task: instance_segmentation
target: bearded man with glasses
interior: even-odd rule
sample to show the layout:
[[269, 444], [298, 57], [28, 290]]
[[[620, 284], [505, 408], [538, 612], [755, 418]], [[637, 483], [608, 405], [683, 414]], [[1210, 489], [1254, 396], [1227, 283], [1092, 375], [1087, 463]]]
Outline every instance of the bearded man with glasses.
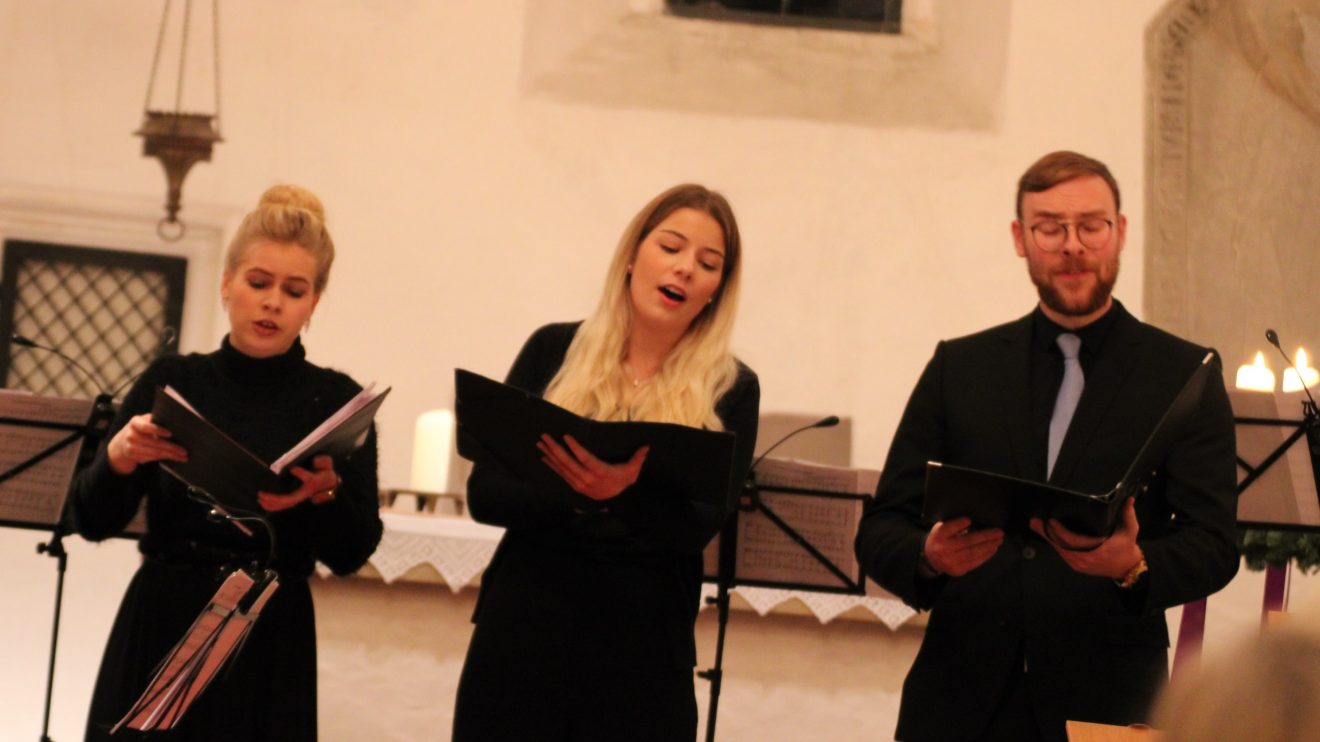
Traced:
[[1125, 725], [1144, 721], [1168, 674], [1166, 609], [1207, 596], [1227, 584], [1239, 566], [1235, 536], [1236, 480], [1233, 417], [1217, 359], [1195, 415], [1182, 430], [1146, 491], [1126, 503], [1117, 529], [1104, 539], [1075, 533], [1058, 521], [1034, 519], [1021, 530], [980, 527], [965, 517], [932, 524], [921, 517], [926, 462], [939, 461], [1039, 481], [1082, 492], [1106, 492], [1120, 480], [1170, 403], [1209, 351], [1135, 319], [1113, 296], [1126, 229], [1117, 182], [1103, 163], [1075, 152], [1054, 152], [1034, 163], [1020, 179], [1011, 236], [1040, 298], [1036, 309], [1020, 319], [966, 337], [940, 342], [913, 392], [892, 443], [875, 498], [867, 504], [855, 549], [868, 575], [915, 608], [931, 611], [922, 646], [904, 684], [896, 738], [907, 742], [973, 740], [1065, 740], [1066, 719]]

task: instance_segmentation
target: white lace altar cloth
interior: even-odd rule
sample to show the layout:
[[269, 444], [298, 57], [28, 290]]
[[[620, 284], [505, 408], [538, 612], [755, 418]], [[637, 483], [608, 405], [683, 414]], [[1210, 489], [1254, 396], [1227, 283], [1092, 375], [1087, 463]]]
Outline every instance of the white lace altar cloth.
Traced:
[[[801, 601], [822, 624], [827, 623], [859, 605], [891, 629], [896, 629], [915, 615], [916, 611], [871, 584], [868, 590], [879, 591], [880, 595], [861, 596], [798, 590], [743, 586], [735, 586], [730, 592], [745, 600], [759, 615], [764, 616], [785, 603], [794, 600]], [[715, 597], [717, 590], [714, 584], [704, 583], [702, 594], [702, 606], [707, 608], [706, 597]]]
[[503, 529], [482, 524], [463, 517], [405, 514], [382, 511], [381, 516], [385, 526], [380, 545], [368, 561], [388, 584], [420, 564], [430, 564], [455, 594], [476, 580], [492, 558]]
[[[477, 580], [493, 555], [503, 529], [482, 524], [463, 517], [436, 515], [418, 515], [382, 511], [381, 515], [385, 528], [380, 545], [369, 561], [387, 584], [419, 565], [429, 564], [437, 571], [452, 591], [456, 593]], [[895, 629], [915, 615], [915, 611], [887, 594], [861, 596], [745, 586], [737, 586], [732, 590], [762, 616], [791, 600], [801, 601], [821, 623], [826, 623], [860, 605], [891, 629]], [[715, 595], [716, 589], [713, 584], [704, 584], [702, 606], [706, 605], [705, 597]]]

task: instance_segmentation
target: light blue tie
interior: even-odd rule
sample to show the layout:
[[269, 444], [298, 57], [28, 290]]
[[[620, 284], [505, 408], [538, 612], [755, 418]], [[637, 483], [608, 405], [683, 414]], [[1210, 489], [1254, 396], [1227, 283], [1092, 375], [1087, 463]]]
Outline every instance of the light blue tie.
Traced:
[[1078, 357], [1081, 344], [1080, 336], [1070, 333], [1062, 333], [1055, 339], [1064, 357], [1064, 370], [1062, 382], [1058, 391], [1050, 422], [1048, 442], [1047, 467], [1047, 479], [1051, 476], [1060, 448], [1073, 416], [1084, 387], [1084, 375]]

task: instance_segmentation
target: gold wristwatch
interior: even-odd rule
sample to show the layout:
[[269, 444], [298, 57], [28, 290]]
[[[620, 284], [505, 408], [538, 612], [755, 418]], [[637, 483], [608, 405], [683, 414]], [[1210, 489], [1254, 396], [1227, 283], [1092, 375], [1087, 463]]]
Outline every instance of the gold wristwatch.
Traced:
[[1137, 584], [1148, 570], [1147, 563], [1144, 556], [1120, 578], [1114, 580], [1115, 584], [1120, 588], [1125, 589], [1129, 589]]

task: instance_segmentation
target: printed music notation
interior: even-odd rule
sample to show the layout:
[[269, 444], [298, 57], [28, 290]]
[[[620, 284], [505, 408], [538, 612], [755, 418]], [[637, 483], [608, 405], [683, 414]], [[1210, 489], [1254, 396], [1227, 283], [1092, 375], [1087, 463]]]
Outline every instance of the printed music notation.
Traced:
[[[765, 505], [846, 574], [853, 574], [857, 571], [853, 543], [861, 514], [862, 498], [825, 498], [799, 494], [762, 491], [761, 498]], [[738, 574], [744, 578], [777, 582], [839, 586], [839, 579], [761, 511], [743, 514], [739, 524]]]
[[[878, 471], [827, 466], [784, 459], [765, 459], [757, 466], [756, 475], [761, 503], [842, 572], [855, 577], [859, 571], [853, 547], [865, 497], [873, 492], [879, 475]], [[740, 512], [736, 572], [738, 580], [830, 588], [846, 587], [840, 578], [762, 511]]]
[[877, 470], [830, 466], [788, 459], [766, 458], [758, 463], [753, 475], [758, 486], [766, 488], [799, 489], [828, 493], [873, 495], [880, 475]]
[[[72, 442], [16, 476], [0, 483], [0, 520], [39, 525], [55, 525], [59, 520], [81, 446], [81, 439]], [[87, 422], [92, 404], [91, 400], [62, 399], [0, 389], [0, 418], [21, 421], [37, 421], [72, 426], [82, 426]], [[7, 472], [69, 436], [72, 431], [64, 429], [31, 427], [16, 423], [0, 423], [0, 474]]]

